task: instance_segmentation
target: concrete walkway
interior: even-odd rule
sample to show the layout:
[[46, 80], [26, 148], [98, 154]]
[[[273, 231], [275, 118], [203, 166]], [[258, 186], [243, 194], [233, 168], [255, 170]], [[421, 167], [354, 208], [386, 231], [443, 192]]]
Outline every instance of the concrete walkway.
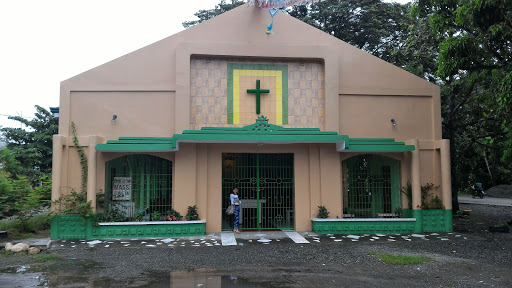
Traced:
[[483, 199], [477, 198], [472, 198], [472, 196], [460, 196], [459, 194], [458, 199], [459, 203], [470, 204], [488, 205], [501, 206], [505, 206], [512, 207], [512, 199], [506, 198], [500, 198], [484, 197]]
[[40, 249], [45, 249], [49, 248], [51, 243], [50, 238], [29, 238], [27, 239], [21, 239], [9, 241], [5, 241], [1, 243], [0, 244], [0, 249], [4, 248], [6, 243], [10, 242], [14, 245], [18, 243], [23, 243], [27, 244], [32, 247], [36, 247]]
[[215, 247], [267, 245], [281, 245], [285, 244], [298, 245], [351, 244], [355, 242], [379, 242], [383, 243], [398, 242], [421, 241], [452, 241], [456, 242], [465, 241], [472, 238], [472, 236], [458, 233], [450, 233], [390, 234], [365, 234], [361, 235], [329, 234], [316, 234], [312, 232], [278, 231], [255, 231], [251, 232], [243, 232], [239, 234], [231, 232], [213, 233], [209, 233], [203, 236], [164, 238], [128, 239], [75, 240], [71, 239], [63, 240], [55, 240], [51, 242], [51, 249], [97, 248], [101, 249], [110, 248], [170, 248]]

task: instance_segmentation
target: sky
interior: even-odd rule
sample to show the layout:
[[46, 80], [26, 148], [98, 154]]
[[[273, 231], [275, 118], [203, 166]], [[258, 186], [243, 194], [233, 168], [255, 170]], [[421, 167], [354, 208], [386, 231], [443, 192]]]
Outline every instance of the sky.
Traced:
[[[0, 127], [20, 127], [20, 123], [7, 119], [7, 115], [19, 115], [30, 119], [35, 113], [34, 104], [47, 108], [59, 106], [59, 93], [60, 82], [126, 54], [174, 34], [183, 30], [182, 22], [196, 20], [194, 13], [203, 9], [213, 9], [220, 0], [98, 0], [0, 0]], [[396, 0], [395, 2], [405, 3], [409, 0]]]

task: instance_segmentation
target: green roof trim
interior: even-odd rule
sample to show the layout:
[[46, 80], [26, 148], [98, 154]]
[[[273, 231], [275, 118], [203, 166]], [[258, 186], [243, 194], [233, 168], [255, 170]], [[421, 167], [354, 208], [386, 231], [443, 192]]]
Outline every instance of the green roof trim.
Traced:
[[397, 142], [392, 138], [350, 138], [350, 146], [348, 151], [359, 152], [395, 152], [414, 151], [415, 149], [414, 145], [407, 145], [403, 142]]
[[396, 142], [391, 138], [374, 139], [368, 138], [355, 138], [351, 139], [346, 135], [340, 135], [336, 132], [330, 131], [321, 131], [317, 128], [288, 128], [268, 123], [268, 118], [261, 116], [256, 119], [256, 123], [242, 127], [204, 127], [200, 130], [184, 130], [182, 134], [174, 134], [173, 137], [120, 137], [119, 140], [108, 140], [106, 144], [96, 144], [96, 150], [107, 152], [166, 152], [179, 151], [179, 143], [250, 143], [273, 144], [316, 143], [320, 144], [325, 143], [331, 143], [336, 144], [337, 151], [354, 152], [366, 151], [369, 152], [381, 152], [414, 151], [414, 145], [406, 145], [402, 142]]

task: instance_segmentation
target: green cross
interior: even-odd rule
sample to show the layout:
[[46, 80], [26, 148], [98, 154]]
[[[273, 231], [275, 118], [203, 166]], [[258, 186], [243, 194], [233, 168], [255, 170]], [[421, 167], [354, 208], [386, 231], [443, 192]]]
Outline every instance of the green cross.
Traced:
[[255, 93], [256, 95], [256, 113], [259, 114], [260, 114], [260, 94], [263, 93], [267, 93], [271, 92], [267, 89], [260, 89], [260, 80], [256, 80], [256, 89], [249, 89], [248, 88], [247, 93]]

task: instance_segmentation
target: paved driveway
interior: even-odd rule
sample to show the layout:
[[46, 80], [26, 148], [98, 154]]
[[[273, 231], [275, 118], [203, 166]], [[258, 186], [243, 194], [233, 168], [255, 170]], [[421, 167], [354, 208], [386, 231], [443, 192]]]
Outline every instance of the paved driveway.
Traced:
[[470, 196], [460, 196], [459, 194], [458, 199], [459, 203], [474, 204], [488, 205], [501, 206], [505, 206], [512, 207], [512, 199], [508, 198], [500, 198], [484, 197], [483, 199], [477, 198], [473, 198]]

